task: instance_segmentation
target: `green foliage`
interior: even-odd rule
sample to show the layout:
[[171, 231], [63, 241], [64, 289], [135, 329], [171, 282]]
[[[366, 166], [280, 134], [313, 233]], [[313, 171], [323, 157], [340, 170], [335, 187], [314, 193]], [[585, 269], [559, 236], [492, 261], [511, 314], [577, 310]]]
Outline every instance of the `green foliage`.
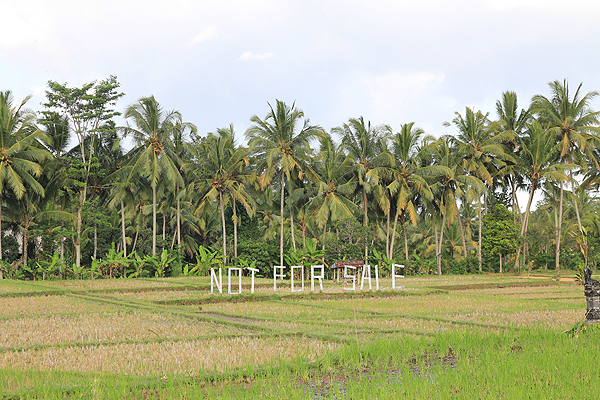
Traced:
[[20, 254], [20, 247], [18, 242], [14, 235], [10, 234], [5, 234], [2, 239], [2, 249], [3, 255], [2, 259], [7, 262], [11, 263], [15, 261], [19, 258]]
[[449, 269], [450, 273], [455, 275], [472, 274], [476, 274], [481, 273], [478, 268], [478, 260], [477, 256], [473, 255], [469, 255], [466, 259], [450, 260], [449, 265]]
[[222, 250], [211, 251], [211, 250], [201, 245], [198, 249], [198, 253], [196, 261], [196, 265], [192, 268], [186, 267], [184, 270], [184, 275], [194, 275], [207, 276], [211, 268], [217, 268], [223, 266], [223, 260], [226, 256], [222, 255]]
[[333, 237], [326, 239], [325, 244], [326, 253], [325, 254], [325, 259], [329, 265], [336, 260], [356, 259], [361, 260], [364, 258], [365, 246], [366, 241], [371, 235], [371, 228], [363, 225], [354, 218], [348, 218], [333, 224], [333, 230], [337, 234]]
[[386, 276], [391, 273], [392, 264], [397, 262], [394, 258], [390, 259], [382, 252], [380, 252], [376, 249], [373, 249], [372, 254], [376, 261], [376, 265], [378, 265], [381, 276]]
[[260, 270], [260, 274], [266, 277], [273, 277], [273, 266], [279, 264], [279, 250], [278, 246], [270, 242], [264, 242], [260, 241], [254, 242], [246, 240], [242, 240], [238, 245], [238, 261], [240, 264], [245, 263], [255, 263], [256, 267]]
[[482, 243], [483, 253], [487, 255], [496, 256], [506, 255], [516, 250], [521, 241], [518, 222], [516, 220], [516, 215], [508, 210], [506, 207], [500, 204], [496, 204], [491, 211], [484, 217]]
[[292, 265], [297, 266], [302, 265], [307, 266], [320, 264], [324, 264], [324, 260], [323, 258], [325, 251], [321, 249], [318, 249], [318, 244], [316, 239], [311, 240], [306, 240], [306, 247], [300, 248], [295, 252], [291, 250], [286, 254], [284, 256], [287, 265], [292, 266]]
[[532, 262], [535, 269], [555, 269], [555, 258], [554, 253], [548, 253], [540, 252], [530, 256]]
[[176, 261], [177, 257], [169, 255], [167, 250], [165, 248], [159, 256], [147, 255], [144, 260], [147, 265], [148, 265], [150, 274], [151, 276], [160, 277], [164, 277], [169, 275], [171, 264]]
[[431, 257], [422, 257], [415, 253], [415, 262], [411, 264], [414, 267], [409, 269], [409, 272], [413, 274], [430, 274], [434, 273], [435, 269], [435, 258]]
[[66, 263], [60, 257], [59, 253], [54, 253], [50, 261], [39, 260], [36, 263], [37, 270], [42, 273], [42, 279], [45, 280], [51, 278], [63, 278], [66, 271]]

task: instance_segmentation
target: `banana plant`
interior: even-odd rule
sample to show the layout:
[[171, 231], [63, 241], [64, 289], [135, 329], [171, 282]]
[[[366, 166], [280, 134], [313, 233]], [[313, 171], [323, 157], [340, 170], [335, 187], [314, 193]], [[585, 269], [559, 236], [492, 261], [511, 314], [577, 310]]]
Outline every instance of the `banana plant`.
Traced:
[[390, 272], [391, 270], [392, 264], [394, 263], [394, 259], [393, 258], [389, 258], [382, 252], [377, 251], [379, 250], [373, 249], [373, 256], [375, 259], [380, 271], [386, 273], [386, 274]]
[[[196, 259], [196, 264], [193, 268], [188, 270], [188, 275], [207, 275], [211, 268], [218, 267], [224, 265], [222, 260], [226, 257], [221, 253], [221, 250], [217, 250], [213, 252], [201, 245], [200, 245], [198, 249], [198, 255]], [[185, 269], [184, 272], [185, 275]]]
[[77, 266], [76, 263], [73, 263], [72, 268], [73, 273], [77, 279], [83, 279], [84, 266], [83, 265]]
[[169, 256], [167, 250], [164, 248], [160, 256], [152, 256], [150, 255], [146, 256], [145, 260], [155, 272], [155, 277], [165, 277], [165, 272], [169, 265], [174, 262], [178, 258], [175, 256]]

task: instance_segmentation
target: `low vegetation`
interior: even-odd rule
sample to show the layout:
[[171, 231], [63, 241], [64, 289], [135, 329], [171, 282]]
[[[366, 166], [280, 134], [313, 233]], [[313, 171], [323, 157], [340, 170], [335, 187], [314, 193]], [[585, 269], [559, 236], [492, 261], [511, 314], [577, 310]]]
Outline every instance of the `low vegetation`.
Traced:
[[[206, 277], [168, 278], [153, 281], [121, 279], [86, 281], [84, 285], [69, 285], [62, 282], [36, 282], [36, 291], [26, 282], [0, 280], [0, 289], [7, 312], [0, 316], [0, 399], [191, 398], [382, 398], [587, 398], [600, 388], [600, 382], [592, 366], [600, 348], [599, 331], [580, 324], [584, 320], [585, 300], [582, 287], [574, 281], [555, 282], [549, 275], [483, 275], [473, 276], [426, 276], [403, 279], [404, 289], [392, 291], [389, 278], [382, 279], [383, 290], [376, 292], [346, 292], [343, 285], [326, 279], [324, 292], [291, 294], [289, 285], [271, 294], [210, 295], [210, 283]], [[187, 293], [196, 300], [190, 304], [181, 303]], [[256, 285], [267, 285], [273, 281], [259, 278]]]

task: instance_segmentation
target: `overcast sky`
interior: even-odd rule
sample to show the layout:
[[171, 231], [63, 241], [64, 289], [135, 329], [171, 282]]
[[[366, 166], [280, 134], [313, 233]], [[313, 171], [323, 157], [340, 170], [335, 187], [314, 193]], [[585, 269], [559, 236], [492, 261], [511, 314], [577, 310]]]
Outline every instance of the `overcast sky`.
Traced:
[[375, 124], [387, 123], [397, 131], [402, 123], [413, 122], [435, 136], [454, 131], [441, 125], [469, 105], [495, 116], [495, 102], [505, 90], [517, 91], [521, 107], [527, 105], [534, 94], [549, 95], [547, 82], [568, 78], [573, 88], [582, 81], [584, 91], [600, 90], [599, 1], [578, 0], [418, 0], [320, 0], [287, 1], [267, 0], [158, 1], [146, 0], [60, 1], [0, 0], [2, 15], [0, 35], [0, 90], [11, 89], [18, 100], [33, 93], [29, 106], [39, 111], [48, 79], [75, 86], [115, 74], [125, 95], [118, 105], [119, 111], [143, 96], [153, 95], [165, 108], [180, 110], [185, 120], [196, 124], [202, 134], [233, 123], [241, 139], [252, 115], [265, 116], [269, 110], [267, 103], [279, 99], [301, 108], [312, 123], [330, 129], [360, 115]]

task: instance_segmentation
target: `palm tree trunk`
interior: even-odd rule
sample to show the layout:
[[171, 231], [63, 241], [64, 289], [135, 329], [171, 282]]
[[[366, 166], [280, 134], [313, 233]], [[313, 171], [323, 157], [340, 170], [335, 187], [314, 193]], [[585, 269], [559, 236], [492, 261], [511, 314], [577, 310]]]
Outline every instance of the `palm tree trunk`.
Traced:
[[306, 223], [303, 223], [302, 226], [302, 232], [303, 248], [306, 248], [306, 227], [307, 229]]
[[224, 207], [222, 193], [223, 192], [219, 191], [220, 208], [221, 212], [222, 222], [223, 245], [223, 249], [224, 261], [227, 262], [226, 240], [226, 224], [225, 220]]
[[80, 191], [79, 195], [79, 199], [77, 213], [76, 236], [74, 246], [75, 244], [76, 260], [76, 266], [79, 268], [81, 265], [81, 241], [82, 219], [82, 211], [85, 200], [86, 194], [86, 186]]
[[134, 252], [136, 247], [137, 241], [139, 234], [139, 226], [140, 225], [136, 226], [136, 233], [134, 239], [133, 245], [131, 251], [132, 254]]
[[460, 210], [457, 210], [457, 214], [459, 227], [460, 231], [463, 249], [465, 260], [467, 257], [467, 250], [466, 243], [462, 221], [460, 215]]
[[236, 261], [236, 266], [237, 264], [237, 259], [238, 255], [237, 248], [237, 241], [238, 243], [237, 236], [237, 228], [238, 220], [236, 208], [236, 200], [232, 196], [233, 215], [234, 241], [234, 257]]
[[571, 185], [571, 189], [573, 197], [574, 205], [575, 210], [578, 224], [579, 231], [583, 236], [583, 231], [579, 212], [577, 199], [575, 193], [575, 187], [573, 175], [572, 170], [570, 170]]
[[521, 214], [521, 212], [517, 196], [516, 195], [516, 191], [514, 183], [512, 179], [511, 180], [512, 191], [513, 203], [513, 207], [516, 208], [518, 214], [520, 219], [521, 225], [522, 227], [524, 223], [522, 212]]
[[394, 251], [395, 238], [397, 231], [397, 224], [399, 216], [399, 213], [397, 209], [396, 210], [396, 216], [395, 214], [392, 236], [390, 246], [390, 253], [393, 257]]
[[97, 259], [97, 226], [95, 223], [94, 228], [94, 248], [93, 255], [94, 259]]
[[180, 206], [179, 189], [179, 183], [177, 183], [177, 194], [178, 192], [177, 201], [177, 239], [178, 249], [180, 249], [181, 245], [181, 210]]
[[[531, 206], [537, 184], [537, 181], [532, 182], [527, 205], [524, 218], [522, 219], [521, 234], [523, 241], [523, 256], [524, 260], [523, 264], [525, 265], [526, 239]], [[521, 248], [520, 245], [517, 251], [516, 263], [517, 263], [516, 267], [518, 267], [519, 260]]]
[[[581, 244], [580, 244], [584, 257], [584, 264], [586, 268], [588, 264], [587, 249], [587, 236], [584, 232], [582, 227], [580, 215], [578, 208], [578, 204], [577, 199], [575, 192], [575, 187], [573, 178], [572, 171], [570, 171], [571, 179], [571, 188], [573, 197], [573, 201], [577, 219], [578, 225], [579, 230], [581, 238]], [[584, 253], [584, 248], [586, 249]]]
[[481, 199], [479, 196], [478, 201], [479, 205], [478, 210], [478, 217], [479, 221], [478, 222], [479, 226], [478, 243], [478, 255], [479, 267], [479, 271], [482, 271], [482, 222], [481, 211], [482, 205], [480, 199]]
[[[66, 237], [62, 235], [61, 234], [59, 250], [60, 258], [62, 260], [64, 260], [65, 247], [65, 243]], [[64, 224], [65, 223], [61, 222], [61, 232], [65, 231], [64, 230]]]
[[327, 226], [327, 221], [325, 221], [323, 229], [323, 235], [322, 246], [322, 250], [325, 250], [325, 238]]
[[390, 256], [390, 219], [391, 207], [388, 201], [388, 207], [386, 219], [386, 256], [389, 260]]
[[405, 257], [407, 261], [408, 259], [408, 245], [407, 234], [405, 224], [403, 220], [402, 223], [402, 227], [404, 239], [405, 251]]
[[27, 268], [28, 260], [28, 236], [29, 226], [30, 224], [28, 216], [25, 216], [24, 226], [23, 237], [23, 262], [24, 268]]
[[488, 193], [484, 192], [484, 215], [487, 215], [488, 211], [487, 200], [487, 194]]
[[170, 249], [172, 252], [174, 249], [174, 247], [176, 239], [176, 234], [173, 235], [172, 243]]
[[284, 190], [285, 186], [284, 175], [283, 171], [281, 171], [281, 188], [280, 211], [280, 265], [283, 266], [284, 238]]
[[443, 240], [444, 228], [446, 217], [446, 213], [444, 209], [442, 222], [440, 230], [440, 236], [439, 241], [437, 241], [438, 248], [436, 249], [437, 265], [437, 274], [440, 275], [442, 274], [441, 267], [441, 252]]
[[[166, 215], [163, 207], [163, 214], [162, 212], [163, 220], [162, 235], [163, 243], [166, 239]], [[165, 207], [166, 207], [166, 205], [162, 206]]]
[[[362, 195], [363, 199], [363, 211], [364, 215], [363, 220], [363, 225], [367, 227], [368, 218], [367, 213], [368, 209], [367, 198], [366, 190], [363, 186], [363, 191]], [[365, 241], [365, 252], [364, 263], [368, 263], [368, 245], [366, 239]]]
[[558, 220], [556, 226], [557, 227], [556, 232], [556, 240], [555, 261], [556, 277], [557, 281], [560, 281], [560, 247], [562, 228], [563, 201], [563, 183], [561, 179], [560, 188], [560, 195], [558, 216]]
[[292, 207], [292, 205], [290, 205], [290, 218], [291, 234], [291, 238], [292, 242], [293, 250], [295, 253], [297, 251], [296, 246], [295, 236], [294, 221], [294, 213]]
[[156, 244], [157, 226], [156, 205], [156, 185], [152, 185], [153, 197], [153, 227], [152, 248], [152, 255], [155, 256], [156, 254]]
[[122, 236], [123, 246], [124, 256], [127, 257], [126, 233], [125, 226], [125, 217], [124, 202], [122, 198], [121, 201], [121, 216], [122, 222], [121, 220]]

